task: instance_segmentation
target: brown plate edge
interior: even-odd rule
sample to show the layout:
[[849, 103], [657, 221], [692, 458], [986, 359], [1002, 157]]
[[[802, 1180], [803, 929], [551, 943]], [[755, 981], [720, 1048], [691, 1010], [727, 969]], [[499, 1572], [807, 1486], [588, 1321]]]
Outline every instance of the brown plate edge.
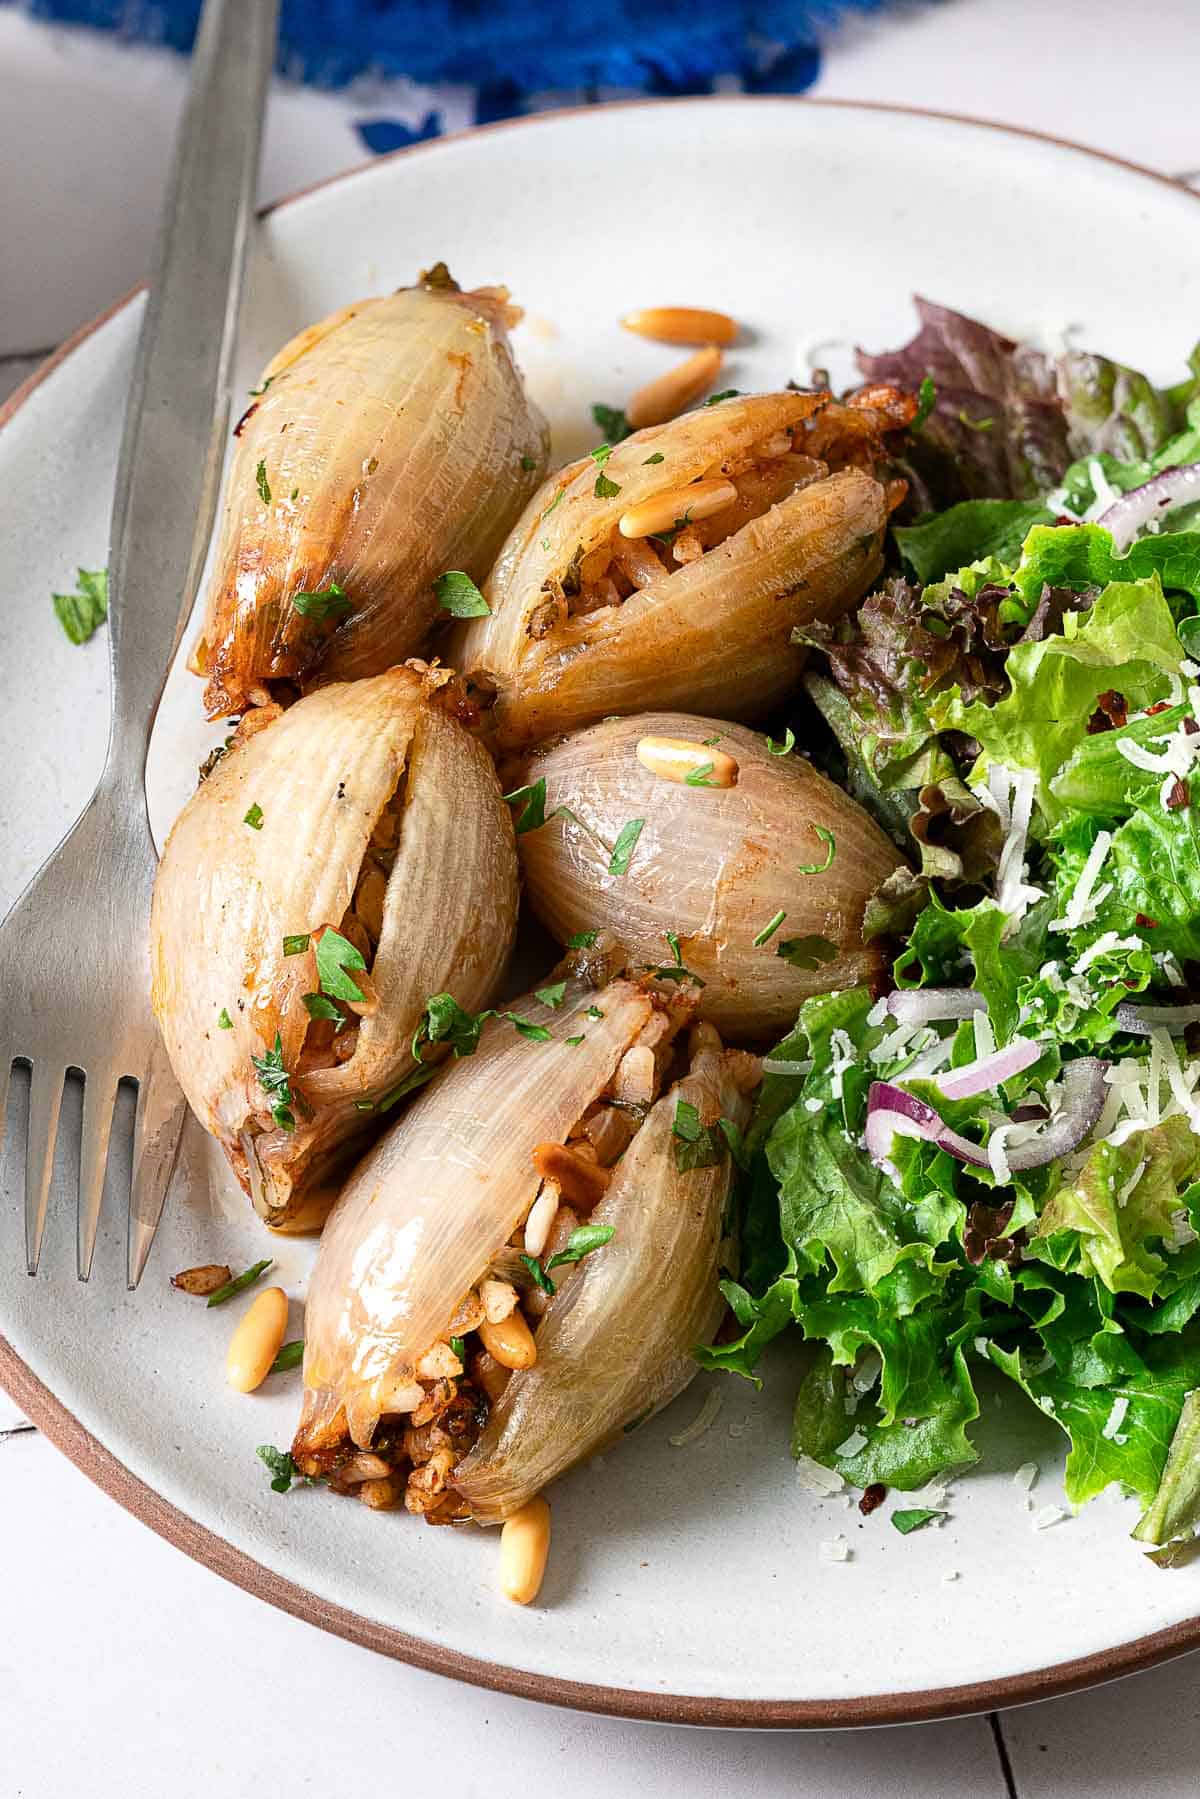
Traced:
[[[423, 1640], [325, 1600], [261, 1564], [169, 1503], [123, 1464], [78, 1421], [0, 1335], [0, 1384], [35, 1426], [97, 1486], [166, 1541], [243, 1590], [316, 1627], [413, 1666], [491, 1690], [572, 1709], [642, 1721], [715, 1727], [818, 1729], [882, 1726], [944, 1719], [1061, 1696], [1152, 1667], [1200, 1647], [1200, 1615], [1108, 1650], [1016, 1675], [962, 1685], [854, 1698], [801, 1701], [670, 1694], [577, 1682], [476, 1659]], [[1123, 158], [1050, 134], [987, 119], [883, 102], [782, 96], [753, 96], [755, 106], [786, 106], [896, 114], [989, 130], [1066, 149], [1148, 179], [1200, 203], [1200, 195], [1170, 177]], [[265, 215], [398, 157], [411, 157], [454, 141], [597, 111], [585, 106], [494, 122], [392, 152], [298, 190], [263, 209]], [[36, 389], [89, 337], [138, 296], [139, 285], [74, 333], [0, 406], [0, 430], [10, 422]], [[747, 95], [629, 100], [606, 108], [746, 104]]]

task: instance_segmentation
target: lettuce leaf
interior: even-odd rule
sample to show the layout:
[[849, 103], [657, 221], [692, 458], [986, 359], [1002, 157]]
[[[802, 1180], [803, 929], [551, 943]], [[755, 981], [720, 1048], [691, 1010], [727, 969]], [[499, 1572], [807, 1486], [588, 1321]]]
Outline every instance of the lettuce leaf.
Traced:
[[1028, 532], [1036, 524], [1051, 525], [1055, 515], [1039, 500], [966, 500], [941, 512], [920, 519], [910, 526], [895, 527], [893, 535], [901, 554], [921, 582], [934, 583], [972, 563], [990, 558], [1001, 564], [1016, 564]]
[[[1168, 691], [1167, 675], [1177, 673], [1184, 658], [1173, 619], [1156, 574], [1143, 581], [1109, 583], [1086, 613], [1065, 616], [1063, 633], [1015, 645], [1006, 660], [1010, 691], [993, 706], [978, 700], [966, 701], [957, 690], [934, 698], [928, 711], [937, 729], [967, 731], [980, 745], [984, 760], [1036, 771], [1039, 777], [1039, 803], [1045, 824], [1051, 831], [1067, 813], [1050, 783], [1085, 737], [1100, 695], [1115, 688], [1124, 695], [1131, 711], [1151, 705]], [[1048, 531], [1047, 538], [1075, 537], [1076, 531]], [[1043, 528], [1034, 527], [1031, 543]]]
[[908, 453], [921, 491], [941, 504], [964, 499], [1037, 499], [1059, 484], [1077, 459], [1106, 453], [1121, 462], [1154, 457], [1183, 426], [1192, 383], [1161, 391], [1140, 374], [1104, 356], [1073, 350], [1054, 357], [1007, 337], [974, 320], [918, 297], [914, 300], [920, 324], [915, 338], [897, 350], [874, 355], [858, 352], [858, 364], [866, 379], [917, 388], [924, 377], [931, 377], [936, 387], [935, 406]]

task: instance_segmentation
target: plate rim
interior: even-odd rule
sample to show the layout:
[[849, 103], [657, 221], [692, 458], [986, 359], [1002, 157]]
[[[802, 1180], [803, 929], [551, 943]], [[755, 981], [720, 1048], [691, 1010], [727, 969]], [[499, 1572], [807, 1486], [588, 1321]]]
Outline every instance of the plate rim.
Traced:
[[[928, 1722], [1052, 1698], [1148, 1669], [1200, 1647], [1200, 1614], [1113, 1647], [1017, 1674], [969, 1683], [858, 1697], [816, 1699], [741, 1699], [613, 1687], [543, 1674], [462, 1654], [322, 1598], [250, 1556], [170, 1502], [116, 1457], [41, 1380], [0, 1333], [0, 1386], [50, 1442], [111, 1499], [174, 1547], [236, 1586], [311, 1625], [402, 1662], [485, 1689], [572, 1709], [637, 1721], [761, 1729], [838, 1729]], [[784, 107], [899, 115], [1023, 139], [1070, 151], [1153, 182], [1200, 204], [1200, 194], [1168, 175], [1065, 137], [992, 119], [902, 104], [840, 97], [733, 94], [668, 98], [652, 97], [563, 108], [467, 128], [375, 157], [285, 195], [259, 210], [260, 218], [391, 162], [485, 135], [554, 125], [566, 118], [637, 108]], [[0, 406], [0, 430], [9, 425], [39, 387], [95, 333], [145, 291], [142, 281], [72, 333]]]

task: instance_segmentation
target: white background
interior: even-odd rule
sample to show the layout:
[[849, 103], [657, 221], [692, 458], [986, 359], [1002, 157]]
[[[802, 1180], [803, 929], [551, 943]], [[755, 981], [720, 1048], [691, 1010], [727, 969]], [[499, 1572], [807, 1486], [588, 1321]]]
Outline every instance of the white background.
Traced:
[[[944, 1725], [844, 1734], [724, 1733], [617, 1724], [476, 1692], [378, 1658], [270, 1610], [168, 1548], [99, 1493], [36, 1433], [23, 1429], [0, 1396], [0, 1799], [173, 1793], [179, 1799], [241, 1799], [249, 1792], [335, 1792], [340, 1798], [441, 1790], [462, 1799], [568, 1786], [579, 1799], [659, 1792], [693, 1799], [788, 1796], [1110, 1799], [1138, 1793], [1193, 1799], [1200, 1762], [1200, 1711], [1194, 1658], [1085, 1696]], [[26, 365], [141, 277], [183, 80], [181, 65], [159, 54], [117, 51], [89, 36], [55, 32], [1, 12], [0, 37], [0, 398], [23, 375]], [[945, 0], [846, 28], [828, 50], [817, 92], [935, 107], [1032, 126], [1180, 175], [1200, 170], [1195, 84], [1199, 30], [1194, 0], [1157, 0], [1139, 19], [1119, 0]], [[279, 88], [269, 114], [261, 193], [268, 199], [363, 159], [354, 121], [383, 115], [418, 121], [433, 103], [452, 127], [468, 120], [467, 96], [361, 88], [337, 98]]]

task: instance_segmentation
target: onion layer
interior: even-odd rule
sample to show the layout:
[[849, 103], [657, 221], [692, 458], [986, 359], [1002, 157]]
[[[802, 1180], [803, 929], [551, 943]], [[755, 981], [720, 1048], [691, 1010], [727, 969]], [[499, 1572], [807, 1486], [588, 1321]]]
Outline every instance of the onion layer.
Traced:
[[1155, 520], [1161, 520], [1174, 506], [1200, 502], [1200, 463], [1166, 469], [1144, 484], [1125, 493], [1100, 515], [1097, 522], [1111, 533], [1115, 550], [1123, 555], [1139, 531]]
[[[370, 1107], [412, 1070], [410, 1044], [428, 994], [450, 986], [469, 1010], [485, 1004], [506, 963], [516, 924], [517, 884], [511, 824], [490, 758], [426, 691], [419, 675], [403, 668], [364, 681], [321, 688], [224, 756], [185, 808], [171, 833], [158, 871], [152, 914], [152, 1000], [173, 1068], [200, 1123], [220, 1141], [257, 1209], [275, 1228], [313, 1228], [329, 1207], [332, 1167], [371, 1123]], [[341, 923], [354, 900], [369, 843], [386, 808], [394, 808], [398, 835], [381, 905], [370, 982], [377, 1004], [358, 1023], [353, 1054], [337, 1064], [299, 1072], [311, 1021], [303, 1000], [320, 986], [311, 933]], [[271, 1053], [277, 1036], [295, 1105], [292, 1131], [271, 1125], [271, 1100], [253, 1063]]]
[[[1063, 1072], [1064, 1096], [1060, 1109], [1043, 1129], [1019, 1145], [1005, 1146], [1005, 1161], [1011, 1172], [1022, 1172], [1046, 1165], [1074, 1150], [1096, 1125], [1104, 1105], [1106, 1061], [1085, 1056], [1068, 1064]], [[865, 1137], [868, 1152], [877, 1163], [887, 1161], [895, 1135], [923, 1138], [972, 1166], [990, 1167], [987, 1151], [947, 1125], [936, 1109], [892, 1083], [874, 1082], [870, 1089]]]
[[[783, 1035], [807, 996], [869, 980], [881, 967], [880, 951], [862, 943], [862, 917], [869, 894], [901, 864], [893, 845], [858, 805], [798, 755], [773, 756], [763, 737], [742, 726], [684, 714], [658, 712], [596, 723], [533, 756], [512, 779], [530, 783], [545, 778], [547, 823], [517, 839], [530, 902], [550, 931], [564, 944], [581, 930], [608, 930], [645, 964], [671, 963], [667, 932], [677, 935], [683, 965], [702, 979], [701, 1013], [729, 1035], [744, 1039]], [[735, 786], [706, 788], [660, 778], [638, 761], [637, 744], [646, 736], [683, 738], [702, 746], [714, 739], [739, 767]], [[630, 819], [645, 820], [626, 873], [610, 873], [610, 847]], [[550, 816], [563, 806], [571, 816]]]
[[696, 1057], [689, 1075], [658, 1101], [621, 1160], [607, 1194], [591, 1215], [591, 1223], [613, 1227], [612, 1241], [584, 1262], [569, 1286], [552, 1301], [537, 1333], [538, 1362], [511, 1378], [474, 1449], [455, 1471], [454, 1482], [480, 1523], [498, 1523], [574, 1463], [619, 1438], [625, 1426], [660, 1408], [682, 1391], [697, 1371], [693, 1348], [710, 1340], [724, 1308], [716, 1282], [722, 1218], [732, 1176], [728, 1155], [715, 1166], [678, 1170], [672, 1132], [679, 1101], [695, 1105], [703, 1123], [713, 1127], [722, 1115], [742, 1128], [748, 1121], [750, 1105], [734, 1078], [736, 1059], [707, 1049]]

